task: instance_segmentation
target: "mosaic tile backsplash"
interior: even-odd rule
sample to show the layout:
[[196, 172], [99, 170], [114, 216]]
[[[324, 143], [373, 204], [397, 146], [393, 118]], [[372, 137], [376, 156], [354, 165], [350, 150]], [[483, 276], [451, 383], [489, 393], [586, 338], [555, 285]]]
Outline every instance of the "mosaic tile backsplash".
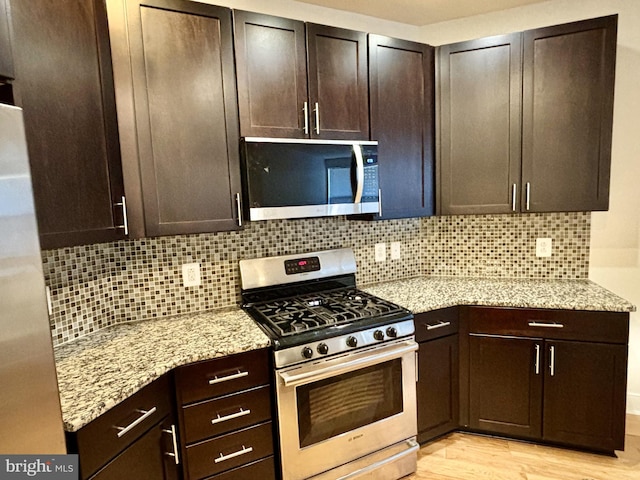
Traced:
[[[479, 277], [578, 279], [588, 277], [590, 213], [558, 213], [550, 214], [464, 216], [417, 218], [376, 222], [352, 221], [341, 217], [295, 220], [281, 220], [249, 223], [243, 231], [153, 238], [44, 251], [42, 255], [46, 283], [50, 287], [53, 310], [51, 325], [54, 346], [113, 324], [232, 306], [240, 302], [239, 260], [344, 247], [354, 248], [358, 267], [357, 282], [362, 285], [423, 275]], [[181, 265], [193, 262], [201, 263], [202, 284], [198, 287], [183, 287]], [[536, 258], [535, 243], [537, 237], [553, 238], [553, 255], [549, 258]], [[374, 262], [375, 243], [387, 243], [387, 261]], [[401, 260], [390, 260], [390, 242], [401, 242]]]

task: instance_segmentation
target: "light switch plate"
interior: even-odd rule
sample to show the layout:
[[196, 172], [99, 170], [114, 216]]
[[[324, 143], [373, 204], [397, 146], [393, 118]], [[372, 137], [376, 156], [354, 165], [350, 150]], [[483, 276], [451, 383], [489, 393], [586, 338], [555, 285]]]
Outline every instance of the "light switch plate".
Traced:
[[200, 263], [188, 263], [182, 265], [182, 270], [183, 286], [185, 287], [200, 286], [201, 284]]
[[552, 257], [552, 238], [536, 238], [536, 257]]
[[374, 249], [375, 262], [382, 262], [386, 261], [386, 244], [384, 243], [376, 243]]

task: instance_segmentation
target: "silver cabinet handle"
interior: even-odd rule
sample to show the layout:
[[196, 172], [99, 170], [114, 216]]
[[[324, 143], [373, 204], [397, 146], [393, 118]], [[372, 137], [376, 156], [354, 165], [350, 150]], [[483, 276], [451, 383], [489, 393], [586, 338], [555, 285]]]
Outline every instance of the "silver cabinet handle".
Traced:
[[531, 327], [553, 328], [563, 328], [564, 326], [563, 324], [554, 322], [550, 323], [533, 321], [528, 323], [528, 326]]
[[49, 286], [45, 286], [47, 309], [49, 316], [53, 315], [53, 309], [51, 297], [51, 291]]
[[123, 225], [116, 226], [116, 228], [124, 229], [124, 232], [127, 237], [129, 232], [128, 227], [128, 220], [126, 202], [125, 196], [121, 196], [121, 202], [115, 203], [115, 206], [120, 206], [122, 207], [123, 215]]
[[253, 447], [246, 447], [243, 445], [241, 450], [238, 451], [227, 455], [222, 455], [224, 454], [220, 453], [220, 457], [215, 458], [214, 463], [219, 463], [239, 456], [250, 453], [253, 451]]
[[304, 126], [303, 130], [305, 135], [309, 135], [309, 120], [308, 113], [309, 115], [308, 108], [308, 103], [306, 100], [303, 105], [304, 125]]
[[211, 420], [211, 424], [216, 424], [247, 415], [251, 413], [250, 409], [245, 410], [241, 407], [240, 406], [240, 411], [232, 414], [227, 415], [222, 417], [218, 414], [217, 413], [217, 418], [215, 418]]
[[381, 189], [379, 189], [378, 192], [378, 215], [381, 216], [383, 215], [382, 204], [382, 198]]
[[126, 427], [115, 426], [114, 428], [118, 429], [117, 437], [120, 438], [126, 434], [142, 422], [148, 418], [156, 412], [157, 409], [154, 405], [150, 410], [146, 411], [142, 410], [136, 410], [137, 412], [142, 413], [142, 415]]
[[171, 435], [172, 437], [173, 453], [168, 452], [164, 453], [168, 456], [174, 457], [175, 464], [178, 465], [179, 463], [179, 452], [177, 442], [177, 438], [175, 425], [171, 425], [171, 429], [163, 429], [162, 431]]
[[540, 371], [540, 345], [536, 343], [535, 348], [536, 355], [535, 362], [535, 374], [538, 375], [539, 375]]
[[554, 346], [550, 346], [550, 366], [549, 364], [550, 371], [550, 375], [553, 376], [555, 375], [555, 348]]
[[432, 324], [427, 324], [426, 327], [427, 330], [433, 330], [449, 326], [451, 325], [451, 322], [444, 322], [440, 321], [438, 324], [430, 325]]
[[236, 193], [235, 196], [238, 218], [237, 222], [239, 227], [242, 227], [243, 225], [242, 208], [242, 204], [241, 200], [240, 193]]
[[515, 212], [516, 210], [517, 189], [517, 185], [515, 182], [512, 186], [512, 211]]
[[314, 110], [315, 114], [315, 126], [316, 134], [320, 136], [320, 124], [319, 107], [319, 103], [315, 101], [315, 106]]
[[529, 211], [530, 209], [530, 196], [531, 186], [529, 182], [527, 182], [526, 185], [526, 190], [525, 194], [526, 198], [526, 210]]
[[214, 376], [214, 378], [209, 380], [209, 384], [211, 385], [228, 381], [236, 379], [250, 375], [248, 371], [241, 371], [239, 369], [237, 373], [222, 377]]

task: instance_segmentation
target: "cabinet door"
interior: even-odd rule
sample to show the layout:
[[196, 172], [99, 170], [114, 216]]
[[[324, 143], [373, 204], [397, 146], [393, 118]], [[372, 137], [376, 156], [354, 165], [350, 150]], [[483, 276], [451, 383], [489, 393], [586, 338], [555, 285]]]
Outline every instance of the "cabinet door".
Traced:
[[311, 137], [325, 139], [352, 139], [369, 140], [369, 102], [367, 58], [367, 33], [308, 23], [307, 28], [307, 42], [309, 103], [311, 122]]
[[11, 48], [11, 43], [9, 21], [9, 8], [8, 0], [0, 0], [0, 83], [2, 83], [2, 78], [14, 78], [13, 58]]
[[506, 213], [519, 210], [515, 198], [520, 181], [521, 69], [521, 34], [513, 34], [442, 46], [438, 51], [440, 137], [439, 162], [439, 210], [441, 214]]
[[623, 345], [564, 341], [545, 341], [545, 352], [548, 363], [545, 374], [543, 438], [549, 441], [558, 442], [606, 451], [623, 450], [624, 444], [627, 347]]
[[122, 203], [123, 189], [112, 74], [104, 2], [100, 0], [12, 0], [11, 4], [16, 78], [13, 86], [17, 104], [23, 108], [41, 245], [43, 249], [124, 239], [122, 207], [115, 204]]
[[471, 335], [469, 340], [470, 352], [470, 428], [528, 438], [537, 438], [541, 437], [542, 413], [542, 376], [541, 357], [542, 341], [537, 339], [509, 337], [499, 337]]
[[520, 182], [521, 146], [521, 34], [513, 34], [442, 46], [438, 52], [438, 71], [439, 105], [438, 132], [440, 144], [439, 153], [439, 212], [445, 214], [507, 213], [518, 210], [516, 191]]
[[[240, 136], [299, 138], [307, 137], [310, 128], [305, 110], [309, 108], [308, 101], [306, 63], [305, 26], [303, 22], [266, 15], [236, 10], [234, 14], [235, 44], [238, 90], [238, 102], [240, 118]], [[305, 134], [305, 121], [307, 126]]]
[[428, 216], [434, 214], [434, 50], [431, 46], [369, 34], [369, 66], [371, 129], [371, 139], [378, 142], [382, 212], [377, 218], [383, 219]]
[[455, 429], [458, 425], [459, 396], [458, 379], [458, 335], [456, 334], [419, 344], [418, 361], [417, 404], [418, 440], [424, 442]]
[[597, 210], [608, 210], [617, 20], [617, 15], [587, 21], [533, 30], [524, 33], [523, 113], [522, 180], [527, 192], [523, 192], [524, 210], [536, 212]]
[[132, 0], [128, 3], [128, 21], [141, 181], [146, 234], [150, 236], [231, 230], [239, 228], [239, 196], [240, 190], [237, 103], [233, 54], [231, 13], [228, 9], [182, 0], [158, 0], [138, 1]]
[[179, 472], [175, 459], [176, 450], [174, 448], [170, 432], [172, 424], [168, 418], [155, 426], [93, 476], [90, 480], [121, 480], [125, 479], [146, 480], [178, 480]]

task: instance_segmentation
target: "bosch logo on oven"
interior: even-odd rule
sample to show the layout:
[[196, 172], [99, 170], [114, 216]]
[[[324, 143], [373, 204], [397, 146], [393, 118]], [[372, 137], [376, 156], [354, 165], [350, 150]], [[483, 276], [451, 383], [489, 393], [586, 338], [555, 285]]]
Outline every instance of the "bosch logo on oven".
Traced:
[[352, 437], [350, 437], [348, 441], [351, 442], [358, 439], [362, 438], [365, 435], [363, 434], [358, 434], [360, 435], [356, 435]]

